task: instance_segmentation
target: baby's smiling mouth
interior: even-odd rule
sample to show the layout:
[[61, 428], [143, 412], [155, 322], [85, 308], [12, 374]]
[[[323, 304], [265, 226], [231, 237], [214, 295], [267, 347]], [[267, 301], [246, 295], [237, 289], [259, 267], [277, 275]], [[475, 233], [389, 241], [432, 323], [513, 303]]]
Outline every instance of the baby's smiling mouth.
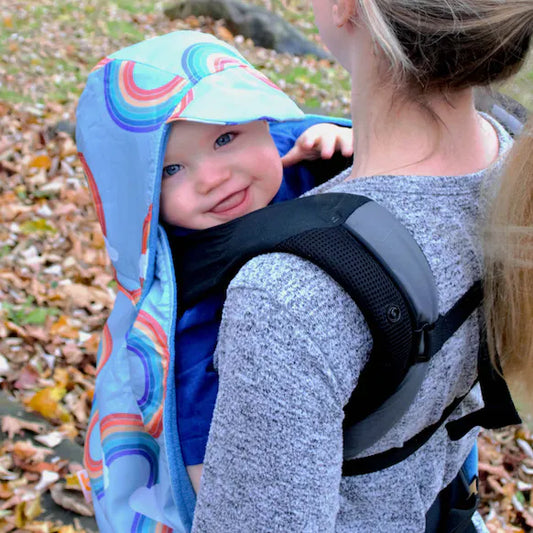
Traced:
[[210, 211], [216, 214], [222, 214], [232, 210], [238, 207], [246, 201], [247, 195], [247, 188], [241, 190], [230, 195], [213, 207]]

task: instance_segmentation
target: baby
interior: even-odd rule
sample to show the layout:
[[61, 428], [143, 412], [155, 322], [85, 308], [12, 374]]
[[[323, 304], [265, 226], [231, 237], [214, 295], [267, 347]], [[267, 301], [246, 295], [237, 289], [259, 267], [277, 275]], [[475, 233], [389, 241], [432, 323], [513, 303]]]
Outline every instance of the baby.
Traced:
[[121, 530], [140, 519], [176, 523], [190, 518], [195, 499], [189, 478], [197, 491], [218, 385], [213, 358], [225, 294], [213, 294], [187, 309], [178, 306], [181, 283], [172, 278], [172, 260], [179, 252], [179, 236], [219, 225], [272, 203], [293, 199], [336, 174], [331, 163], [309, 162], [310, 158], [328, 160], [336, 151], [350, 158], [352, 151], [351, 122], [343, 119], [304, 114], [293, 101], [229, 45], [201, 32], [180, 31], [149, 39], [109, 55], [93, 68], [77, 108], [77, 139], [80, 159], [84, 167], [115, 274], [118, 295], [101, 342], [95, 396], [86, 445], [86, 460], [99, 524], [114, 524], [110, 530]]
[[[299, 196], [304, 191], [301, 178], [290, 187], [283, 174], [283, 167], [291, 167], [303, 160], [330, 159], [336, 150], [348, 158], [353, 152], [352, 129], [329, 123], [315, 123], [302, 132], [282, 159], [266, 121], [255, 121], [232, 125], [207, 124], [199, 122], [179, 121], [172, 125], [165, 153], [161, 187], [160, 216], [169, 232], [179, 235], [188, 230], [202, 230], [221, 224], [266, 206], [283, 190], [283, 199]], [[209, 427], [218, 388], [218, 381], [212, 363], [223, 299], [223, 295], [208, 298], [185, 312], [176, 327], [176, 386], [178, 429], [183, 457], [194, 488], [198, 492]], [[271, 125], [271, 130], [289, 129], [285, 122]], [[298, 121], [298, 131], [306, 127], [307, 121]]]
[[184, 121], [178, 121], [172, 125], [164, 158], [161, 192], [160, 215], [165, 224], [191, 229], [204, 229], [218, 225], [268, 205], [278, 192], [282, 184], [283, 166], [290, 166], [304, 159], [331, 158], [335, 150], [348, 157], [353, 153], [352, 129], [329, 123], [320, 123], [311, 126], [300, 135], [288, 153], [281, 159], [266, 121], [257, 121], [227, 126]]

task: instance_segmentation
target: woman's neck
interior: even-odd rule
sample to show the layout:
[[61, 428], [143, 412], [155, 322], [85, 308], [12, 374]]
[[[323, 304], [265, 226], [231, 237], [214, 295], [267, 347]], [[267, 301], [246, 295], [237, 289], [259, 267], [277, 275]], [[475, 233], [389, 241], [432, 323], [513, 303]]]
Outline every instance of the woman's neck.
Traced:
[[440, 93], [431, 96], [425, 108], [416, 102], [402, 99], [383, 86], [376, 90], [375, 84], [353, 85], [352, 96], [352, 116], [354, 127], [354, 167], [350, 178], [380, 174], [401, 175], [461, 175], [484, 169], [492, 163], [498, 154], [498, 141], [495, 129], [476, 112], [471, 89], [456, 92], [446, 97]]

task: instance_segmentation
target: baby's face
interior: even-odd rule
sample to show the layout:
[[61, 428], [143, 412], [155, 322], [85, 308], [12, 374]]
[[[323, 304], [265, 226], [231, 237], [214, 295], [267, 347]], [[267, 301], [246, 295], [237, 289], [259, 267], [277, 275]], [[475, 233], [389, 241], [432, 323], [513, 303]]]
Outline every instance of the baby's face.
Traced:
[[269, 132], [267, 122], [257, 121], [244, 124], [227, 126], [184, 121], [177, 121], [172, 125], [164, 158], [160, 210], [162, 219], [168, 224], [193, 229], [204, 229], [218, 225], [266, 206], [275, 195], [281, 185], [282, 169], [280, 157]]

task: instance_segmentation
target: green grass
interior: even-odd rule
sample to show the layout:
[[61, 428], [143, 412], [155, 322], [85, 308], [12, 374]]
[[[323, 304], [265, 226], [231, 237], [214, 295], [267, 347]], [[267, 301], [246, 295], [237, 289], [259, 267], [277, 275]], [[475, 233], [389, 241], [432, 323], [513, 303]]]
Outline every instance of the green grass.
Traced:
[[28, 296], [25, 302], [17, 305], [8, 303], [3, 303], [0, 309], [7, 320], [8, 320], [18, 325], [42, 325], [45, 323], [48, 316], [58, 316], [60, 313], [60, 309], [53, 307], [36, 306], [33, 296]]
[[153, 2], [134, 2], [130, 0], [115, 0], [116, 5], [121, 9], [135, 15], [140, 13], [145, 14], [152, 14], [156, 13], [157, 9]]
[[0, 88], [0, 101], [2, 101], [15, 104], [20, 103], [32, 103], [33, 99], [29, 95], [25, 95], [20, 93], [13, 90], [6, 89]]
[[132, 43], [137, 42], [144, 39], [144, 34], [132, 23], [124, 21], [107, 21], [106, 26], [107, 24], [108, 35], [115, 39], [121, 39], [125, 37]]

